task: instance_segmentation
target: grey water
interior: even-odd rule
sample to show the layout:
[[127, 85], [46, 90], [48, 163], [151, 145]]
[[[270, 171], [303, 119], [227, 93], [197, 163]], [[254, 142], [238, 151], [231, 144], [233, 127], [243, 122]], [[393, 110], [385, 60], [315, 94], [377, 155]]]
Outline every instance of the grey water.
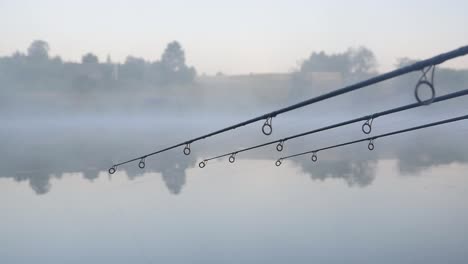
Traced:
[[[111, 176], [106, 171], [112, 164], [162, 148], [242, 120], [245, 116], [211, 116], [205, 113], [180, 115], [176, 117], [128, 116], [53, 118], [47, 117], [3, 119], [0, 131], [0, 263], [287, 263], [464, 263], [468, 256], [468, 144], [466, 140], [468, 123], [461, 122], [376, 140], [374, 151], [369, 151], [364, 143], [318, 153], [318, 161], [314, 163], [306, 156], [287, 160], [278, 168], [273, 163], [279, 157], [320, 147], [366, 137], [356, 124], [286, 142], [284, 152], [277, 152], [274, 145], [237, 155], [236, 163], [231, 164], [225, 159], [211, 160], [203, 170], [198, 167], [200, 160], [347, 119], [347, 116], [308, 113], [300, 116], [287, 115], [274, 118], [274, 135], [267, 137], [261, 134], [259, 123], [191, 144], [192, 154], [186, 157], [180, 148], [146, 158], [146, 169], [139, 169], [136, 162], [122, 166]], [[372, 133], [376, 134], [463, 114], [463, 110], [427, 115], [428, 108], [419, 108], [411, 112], [375, 120]]]

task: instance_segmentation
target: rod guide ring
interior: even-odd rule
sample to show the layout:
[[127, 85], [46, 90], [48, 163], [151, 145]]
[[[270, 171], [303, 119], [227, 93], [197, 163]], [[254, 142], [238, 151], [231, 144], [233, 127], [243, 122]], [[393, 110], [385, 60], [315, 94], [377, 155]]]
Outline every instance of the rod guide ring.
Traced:
[[190, 144], [186, 144], [186, 145], [183, 150], [183, 153], [186, 155], [190, 155], [191, 151], [190, 146]]
[[375, 144], [374, 146], [373, 140], [370, 140], [368, 145], [368, 149], [371, 151], [375, 149]]
[[278, 143], [276, 147], [276, 149], [279, 153], [280, 152], [284, 149], [284, 144], [283, 146], [284, 142], [285, 141], [282, 141]]
[[235, 161], [235, 153], [232, 153], [230, 157], [229, 156], [229, 161], [230, 163], [234, 163]]
[[272, 125], [272, 117], [268, 117], [262, 127], [262, 131], [264, 135], [268, 135], [267, 136], [272, 134], [273, 130]]
[[198, 164], [199, 168], [204, 168], [206, 165], [206, 161], [202, 161]]
[[138, 166], [140, 169], [144, 169], [145, 167], [145, 158], [142, 158], [138, 164]]
[[[418, 103], [422, 104], [427, 105], [431, 104], [434, 100], [436, 95], [435, 89], [433, 84], [426, 80], [421, 80], [416, 85], [414, 94], [418, 102]], [[420, 94], [419, 95], [421, 86], [428, 86], [431, 93], [431, 97], [430, 98], [425, 100], [421, 99]]]
[[369, 122], [368, 121], [366, 122], [362, 125], [362, 129], [363, 133], [368, 134], [370, 134], [372, 130], [372, 128]]
[[114, 166], [112, 167], [108, 170], [109, 174], [114, 174], [116, 171], [116, 167]]
[[319, 159], [318, 158], [315, 152], [314, 152], [312, 156], [311, 155], [311, 159], [314, 163], [315, 162]]

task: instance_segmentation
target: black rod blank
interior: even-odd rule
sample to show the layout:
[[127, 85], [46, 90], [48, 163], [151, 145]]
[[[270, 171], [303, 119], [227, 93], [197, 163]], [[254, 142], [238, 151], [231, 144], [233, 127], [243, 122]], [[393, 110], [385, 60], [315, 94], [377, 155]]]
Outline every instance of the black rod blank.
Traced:
[[[342, 122], [316, 129], [301, 133], [276, 140], [257, 145], [243, 149], [227, 153], [215, 157], [204, 159], [202, 162], [229, 156], [235, 153], [239, 153], [263, 147], [277, 143], [281, 143], [277, 146], [277, 151], [282, 151], [284, 142], [293, 139], [305, 136], [332, 129], [362, 121], [366, 121], [370, 119], [374, 119], [378, 117], [389, 115], [391, 114], [408, 110], [426, 105], [422, 103], [414, 103], [383, 111]], [[468, 95], [468, 89], [467, 89], [437, 97], [435, 97], [432, 103], [436, 103], [463, 96]], [[281, 146], [280, 149], [278, 147]]]
[[316, 156], [316, 154], [320, 151], [336, 148], [349, 145], [366, 141], [370, 142], [368, 147], [370, 151], [374, 149], [374, 145], [373, 141], [377, 139], [390, 136], [404, 133], [421, 129], [442, 125], [468, 119], [468, 115], [464, 115], [458, 117], [447, 119], [440, 121], [418, 126], [386, 133], [374, 136], [361, 139], [339, 144], [321, 148], [296, 154], [291, 155], [279, 158], [276, 162], [276, 165], [279, 166], [283, 160], [312, 153]]
[[115, 173], [117, 167], [121, 165], [140, 160], [184, 145], [187, 146], [194, 142], [244, 126], [262, 120], [267, 120], [263, 127], [268, 126], [271, 130], [271, 119], [277, 115], [297, 109], [309, 105], [356, 90], [402, 75], [412, 72], [422, 70], [427, 67], [437, 65], [449, 60], [468, 54], [468, 46], [464, 46], [457, 49], [437, 55], [433, 57], [377, 76], [330, 92], [280, 109], [261, 115], [256, 117], [201, 136], [186, 141], [157, 151], [119, 163], [115, 164], [109, 169], [109, 173]]

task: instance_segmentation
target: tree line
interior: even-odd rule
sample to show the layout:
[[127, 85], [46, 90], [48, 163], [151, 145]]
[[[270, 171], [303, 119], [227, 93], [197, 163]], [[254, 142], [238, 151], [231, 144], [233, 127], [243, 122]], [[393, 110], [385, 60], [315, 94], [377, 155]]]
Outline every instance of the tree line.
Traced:
[[35, 40], [30, 45], [25, 53], [18, 51], [10, 56], [0, 57], [0, 81], [2, 85], [2, 90], [9, 89], [18, 91], [18, 87], [26, 90], [32, 89], [47, 90], [62, 89], [69, 87], [77, 89], [114, 88], [133, 86], [137, 84], [144, 86], [165, 86], [175, 84], [187, 84], [193, 82], [196, 76], [195, 67], [186, 66], [185, 53], [179, 42], [173, 41], [167, 45], [159, 60], [151, 61], [129, 55], [123, 63], [114, 63], [108, 55], [106, 62], [102, 62], [92, 53], [83, 54], [80, 63], [63, 61], [60, 56], [50, 57], [50, 45], [44, 40]]
[[[275, 105], [286, 100], [293, 102], [329, 91], [376, 75], [378, 63], [375, 54], [366, 47], [351, 48], [337, 53], [315, 52], [298, 64], [297, 68], [286, 79], [256, 79], [254, 75], [245, 77], [241, 83], [226, 77], [224, 82], [204, 83], [204, 79], [197, 79], [197, 72], [195, 68], [186, 64], [185, 53], [180, 43], [176, 41], [170, 42], [157, 60], [151, 61], [129, 55], [122, 64], [113, 62], [109, 56], [103, 61], [90, 52], [83, 55], [80, 62], [63, 61], [59, 56], [50, 56], [50, 45], [44, 40], [34, 40], [24, 52], [18, 51], [8, 56], [0, 57], [0, 90], [3, 95], [0, 99], [0, 108], [17, 107], [24, 105], [31, 107], [38, 104], [48, 106], [50, 101], [62, 94], [63, 102], [69, 101], [82, 103], [86, 102], [88, 105], [99, 104], [98, 100], [119, 100], [142, 106], [142, 101], [172, 106], [185, 100], [183, 104], [216, 104], [217, 96], [224, 96], [231, 99], [235, 96], [249, 104], [259, 105], [271, 103]], [[401, 89], [412, 89], [421, 73], [412, 73], [381, 84], [386, 89], [368, 89], [364, 96], [369, 99], [381, 97], [383, 93], [387, 96], [407, 96]], [[436, 73], [436, 78], [438, 91], [449, 92], [465, 88], [468, 84], [468, 71], [444, 68], [441, 64]], [[272, 86], [286, 90], [289, 98], [283, 98], [281, 94], [266, 103], [265, 98], [273, 98], [264, 95], [273, 90]], [[331, 73], [333, 78], [338, 77], [338, 81], [325, 81], [315, 78], [316, 74]], [[407, 58], [398, 59], [395, 66], [400, 67], [415, 61]], [[250, 89], [257, 89], [258, 93], [237, 93]], [[342, 100], [354, 101], [352, 94]], [[208, 93], [211, 88], [222, 92]], [[129, 100], [129, 93], [133, 94], [133, 101]], [[204, 102], [200, 97], [207, 93]], [[196, 89], [205, 86], [210, 89]], [[171, 89], [178, 85], [181, 89]], [[228, 105], [236, 102], [224, 102]], [[173, 93], [173, 97], [166, 96]], [[147, 91], [139, 94], [138, 91]]]

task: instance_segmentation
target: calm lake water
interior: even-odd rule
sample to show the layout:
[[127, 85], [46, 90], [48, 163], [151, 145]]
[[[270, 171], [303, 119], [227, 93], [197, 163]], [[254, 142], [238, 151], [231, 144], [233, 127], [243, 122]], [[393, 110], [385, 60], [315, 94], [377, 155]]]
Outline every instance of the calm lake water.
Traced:
[[[468, 124], [463, 122], [377, 140], [375, 151], [369, 152], [365, 143], [319, 153], [319, 161], [314, 163], [306, 156], [288, 160], [278, 167], [273, 164], [278, 157], [364, 137], [358, 124], [288, 142], [283, 152], [277, 153], [274, 145], [238, 155], [234, 165], [224, 159], [210, 161], [204, 170], [197, 167], [198, 162], [203, 159], [327, 124], [331, 121], [318, 119], [311, 123], [288, 119], [275, 119], [275, 133], [270, 138], [261, 135], [257, 124], [207, 140], [192, 144], [192, 155], [184, 156], [181, 148], [147, 159], [146, 169], [140, 170], [135, 163], [122, 167], [112, 176], [106, 172], [113, 163], [137, 156], [232, 123], [226, 120], [211, 124], [209, 119], [181, 122], [174, 120], [159, 122], [142, 119], [104, 119], [76, 118], [72, 121], [43, 119], [7, 121], [0, 129], [1, 142], [0, 157], [0, 263], [466, 263], [468, 256]], [[375, 124], [375, 134], [444, 118], [421, 119], [415, 123], [414, 118], [402, 116]]]

